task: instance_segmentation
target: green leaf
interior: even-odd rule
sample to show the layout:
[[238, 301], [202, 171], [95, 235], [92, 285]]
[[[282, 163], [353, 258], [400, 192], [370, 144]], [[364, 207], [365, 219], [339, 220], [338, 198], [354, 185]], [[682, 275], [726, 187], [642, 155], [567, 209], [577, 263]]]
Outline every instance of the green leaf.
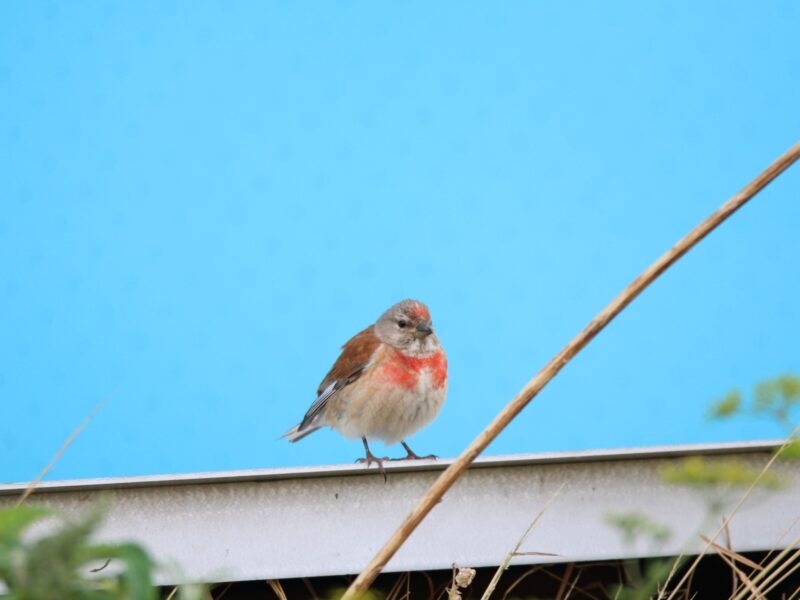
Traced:
[[774, 379], [774, 384], [783, 397], [785, 402], [789, 404], [793, 404], [800, 401], [800, 377], [789, 375], [784, 375]]
[[741, 486], [750, 486], [758, 479], [758, 485], [767, 488], [776, 489], [785, 486], [785, 481], [773, 473], [769, 472], [764, 473], [760, 478], [761, 470], [754, 469], [742, 461], [734, 459], [723, 459], [707, 460], [701, 457], [692, 457], [664, 466], [661, 471], [662, 477], [668, 483], [698, 487]]
[[21, 534], [25, 529], [36, 521], [46, 516], [54, 514], [52, 510], [41, 506], [29, 505], [22, 505], [16, 507], [0, 511], [0, 544], [13, 544], [17, 543]]
[[754, 389], [754, 402], [753, 409], [757, 412], [766, 412], [774, 409], [776, 397], [776, 387], [773, 380], [767, 380], [757, 384]]
[[796, 460], [800, 459], [800, 439], [794, 439], [788, 443], [781, 449], [779, 449], [779, 458], [785, 460]]
[[740, 412], [742, 401], [741, 393], [737, 390], [733, 390], [725, 396], [711, 404], [709, 411], [710, 418], [715, 419], [726, 418], [734, 415]]
[[671, 530], [665, 526], [651, 519], [644, 513], [630, 512], [628, 513], [613, 513], [606, 516], [606, 521], [611, 525], [619, 529], [625, 543], [632, 544], [641, 536], [647, 536], [657, 542], [665, 542], [671, 535]]

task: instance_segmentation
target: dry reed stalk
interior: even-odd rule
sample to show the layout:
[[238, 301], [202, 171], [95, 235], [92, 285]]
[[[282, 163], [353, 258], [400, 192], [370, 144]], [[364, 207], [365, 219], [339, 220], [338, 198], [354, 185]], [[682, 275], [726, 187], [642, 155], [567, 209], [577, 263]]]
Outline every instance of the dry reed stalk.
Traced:
[[764, 595], [768, 594], [778, 585], [800, 568], [800, 551], [798, 550], [785, 562], [782, 568], [786, 568], [790, 563], [795, 563], [793, 567], [789, 569], [779, 578], [766, 588], [763, 591]]
[[266, 582], [280, 600], [288, 600], [282, 585], [279, 580], [266, 580]]
[[83, 431], [105, 405], [117, 392], [113, 392], [94, 407], [92, 411], [70, 434], [48, 464], [38, 475], [35, 479], [30, 482], [17, 502], [16, 506], [21, 506], [33, 492], [36, 487], [55, 465], [60, 459], [68, 448]]
[[567, 591], [567, 586], [569, 583], [569, 579], [571, 576], [574, 569], [574, 563], [568, 563], [564, 574], [562, 578], [561, 577], [561, 582], [555, 598], [555, 600], [563, 600], [563, 596]]
[[800, 587], [798, 587], [798, 588], [794, 593], [793, 591], [792, 595], [785, 599], [788, 600], [795, 600], [799, 595], [800, 597]]
[[725, 554], [721, 553], [719, 555], [722, 560], [727, 564], [743, 583], [746, 588], [751, 592], [756, 599], [761, 600], [765, 600], [764, 596], [759, 591], [755, 586], [752, 581], [744, 572], [739, 569], [733, 559]]
[[562, 483], [557, 490], [553, 493], [539, 512], [535, 516], [531, 523], [517, 542], [514, 548], [508, 552], [492, 578], [480, 600], [488, 600], [495, 589], [503, 573], [508, 567], [513, 557], [517, 555], [520, 548], [533, 530], [540, 518], [558, 496], [566, 484]]
[[[759, 570], [763, 570], [764, 565], [768, 562], [775, 552], [778, 545], [784, 540], [800, 521], [800, 515], [795, 518], [789, 526], [777, 540], [774, 547], [770, 550], [758, 564]], [[734, 597], [738, 593], [740, 588], [738, 586], [730, 597]], [[755, 570], [749, 574], [752, 577], [756, 571]]]
[[507, 600], [510, 593], [521, 583], [529, 576], [533, 574], [542, 569], [545, 565], [538, 565], [533, 567], [532, 567], [519, 576], [508, 586], [505, 592], [502, 600]]
[[[769, 583], [789, 566], [800, 554], [800, 552], [796, 552], [790, 559], [781, 564], [781, 562], [800, 542], [800, 536], [791, 541], [789, 545], [767, 564], [762, 571], [758, 573], [752, 579], [753, 583], [761, 587], [765, 586]], [[746, 594], [745, 590], [741, 590], [732, 600], [742, 600]]]
[[[729, 515], [723, 519], [722, 525], [714, 534], [695, 558], [689, 568], [666, 599], [671, 600], [677, 592], [692, 574], [713, 543], [728, 527], [730, 521], [749, 498], [760, 482], [761, 480], [778, 458], [787, 445], [793, 441], [795, 435], [800, 429], [799, 424], [789, 435], [784, 443], [775, 452], [753, 481], [744, 494], [734, 507]], [[658, 597], [658, 600], [662, 600], [663, 596], [667, 589], [673, 573], [677, 570], [673, 569], [667, 580], [664, 584], [664, 588]]]
[[[562, 576], [557, 575], [546, 568], [542, 569], [542, 574], [552, 579], [560, 584], [563, 580]], [[599, 600], [597, 597], [590, 594], [584, 589], [579, 587], [575, 587], [576, 591], [582, 594], [591, 600]]]
[[737, 553], [728, 547], [723, 546], [717, 543], [705, 536], [699, 536], [721, 555], [723, 555], [737, 562], [739, 562], [752, 568], [757, 572], [764, 570], [759, 564], [738, 553]]
[[651, 265], [613, 300], [534, 377], [437, 479], [397, 529], [349, 587], [341, 600], [351, 600], [357, 595], [367, 590], [380, 572], [420, 523], [480, 454], [565, 365], [594, 338], [629, 304], [660, 275], [718, 226], [796, 161], [800, 156], [800, 143], [796, 143], [751, 182], [698, 225]]

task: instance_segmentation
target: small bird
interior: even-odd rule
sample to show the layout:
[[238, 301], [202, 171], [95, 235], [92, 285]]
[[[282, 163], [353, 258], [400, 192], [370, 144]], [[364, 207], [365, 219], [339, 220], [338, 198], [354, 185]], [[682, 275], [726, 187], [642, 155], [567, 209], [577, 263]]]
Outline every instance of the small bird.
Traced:
[[383, 458], [378, 458], [370, 451], [368, 440], [381, 440], [387, 444], [401, 442], [408, 455], [402, 459], [436, 458], [432, 455], [422, 457], [415, 454], [404, 440], [437, 417], [444, 402], [447, 385], [447, 359], [434, 330], [428, 308], [420, 301], [404, 300], [391, 307], [373, 324], [357, 334], [344, 344], [341, 354], [318, 387], [317, 396], [300, 423], [283, 435], [292, 443], [327, 425], [349, 439], [361, 438], [367, 455], [358, 462], [375, 463], [383, 473]]

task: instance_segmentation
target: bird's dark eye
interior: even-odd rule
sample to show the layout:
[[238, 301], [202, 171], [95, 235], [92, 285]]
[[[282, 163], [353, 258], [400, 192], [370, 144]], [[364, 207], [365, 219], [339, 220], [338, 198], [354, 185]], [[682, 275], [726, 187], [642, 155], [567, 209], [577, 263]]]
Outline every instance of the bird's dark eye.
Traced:
[[408, 326], [408, 325], [407, 321], [403, 320], [399, 320], [401, 321], [398, 321], [398, 325], [400, 328], [404, 328]]

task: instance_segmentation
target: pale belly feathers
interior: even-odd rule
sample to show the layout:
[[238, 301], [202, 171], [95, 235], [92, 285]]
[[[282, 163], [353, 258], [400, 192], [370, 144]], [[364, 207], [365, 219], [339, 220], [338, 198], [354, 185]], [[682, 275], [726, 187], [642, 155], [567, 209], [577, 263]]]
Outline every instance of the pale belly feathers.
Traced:
[[376, 439], [389, 444], [394, 444], [410, 436], [433, 420], [442, 408], [446, 394], [446, 381], [436, 381], [432, 368], [424, 368], [415, 374], [417, 380], [413, 386], [402, 386], [376, 373], [369, 373], [376, 367], [370, 367], [359, 380], [339, 392], [338, 397], [326, 414], [327, 424], [349, 439], [365, 437], [369, 440]]

